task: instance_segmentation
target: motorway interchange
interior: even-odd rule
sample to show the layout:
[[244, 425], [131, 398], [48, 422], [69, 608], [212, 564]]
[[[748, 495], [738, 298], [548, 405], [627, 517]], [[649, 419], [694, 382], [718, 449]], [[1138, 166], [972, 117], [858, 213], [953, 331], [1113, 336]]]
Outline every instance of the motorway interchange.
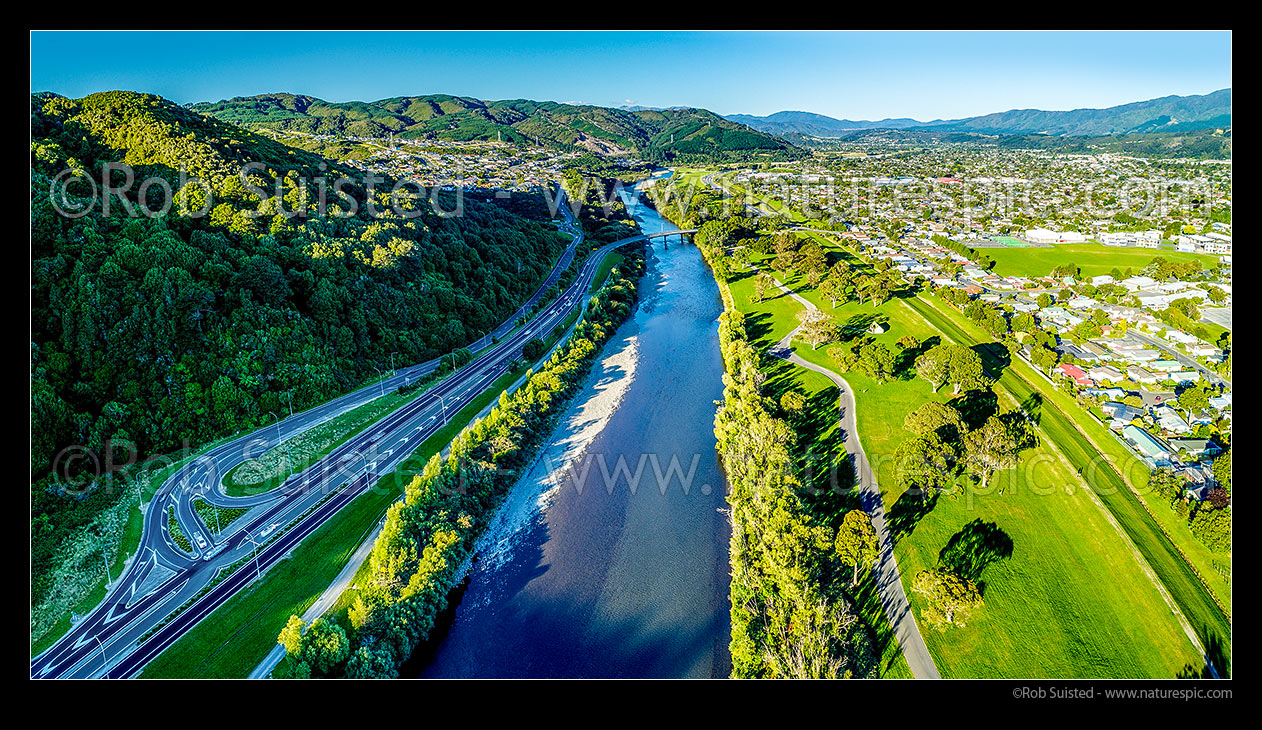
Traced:
[[[145, 665], [223, 603], [281, 559], [323, 523], [404, 461], [415, 449], [517, 362], [526, 343], [535, 336], [545, 336], [586, 303], [589, 288], [604, 256], [617, 247], [648, 237], [634, 236], [607, 245], [589, 255], [571, 285], [523, 327], [517, 324], [569, 266], [583, 238], [567, 206], [561, 206], [567, 220], [563, 227], [575, 236], [547, 279], [514, 316], [470, 347], [493, 343], [474, 360], [342, 444], [276, 489], [250, 496], [230, 497], [223, 492], [222, 479], [231, 469], [298, 434], [425, 375], [439, 367], [438, 359], [415, 365], [344, 396], [222, 444], [193, 459], [159, 487], [145, 509], [142, 538], [136, 556], [99, 605], [50, 648], [31, 660], [31, 677], [127, 677], [137, 675]], [[217, 535], [202, 521], [192, 505], [197, 498], [219, 507], [251, 509]], [[172, 507], [193, 554], [179, 548], [168, 534], [168, 512]], [[235, 565], [225, 578], [219, 573]]]

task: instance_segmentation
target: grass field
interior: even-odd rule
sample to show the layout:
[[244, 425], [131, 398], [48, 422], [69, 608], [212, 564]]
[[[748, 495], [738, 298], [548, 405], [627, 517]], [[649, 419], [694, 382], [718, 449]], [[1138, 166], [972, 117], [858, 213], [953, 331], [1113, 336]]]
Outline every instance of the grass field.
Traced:
[[[899, 444], [912, 435], [901, 427], [906, 414], [931, 398], [942, 400], [922, 379], [897, 379], [880, 386], [859, 373], [844, 373], [855, 392], [859, 436], [881, 484], [892, 524], [900, 534], [895, 550], [914, 608], [920, 599], [908, 589], [917, 571], [935, 566], [948, 541], [976, 520], [1002, 531], [1013, 542], [1012, 556], [989, 565], [981, 574], [987, 605], [967, 628], [925, 632], [926, 641], [944, 677], [1044, 676], [1048, 677], [1173, 676], [1188, 665], [1200, 668], [1200, 657], [1143, 567], [1063, 454], [1047, 442], [1025, 453], [1019, 468], [996, 474], [986, 492], [943, 497], [922, 517], [897, 488], [889, 461]], [[875, 338], [888, 344], [907, 333], [923, 338], [942, 334], [912, 308], [896, 299], [877, 307], [851, 302], [834, 310], [809, 290], [799, 292], [843, 323], [880, 316], [890, 329]], [[752, 280], [748, 275], [731, 282], [736, 303], [747, 314], [751, 333], [765, 347], [795, 327], [798, 304], [784, 294], [759, 304], [751, 304]], [[835, 369], [824, 348], [813, 351], [807, 345], [794, 350], [805, 359]], [[825, 246], [851, 258], [850, 252], [820, 237]]]
[[994, 271], [997, 275], [1010, 276], [1048, 276], [1058, 265], [1071, 264], [1080, 267], [1083, 278], [1109, 274], [1114, 267], [1123, 272], [1132, 267], [1135, 274], [1155, 257], [1161, 257], [1169, 261], [1186, 261], [1199, 260], [1205, 265], [1217, 262], [1217, 256], [1141, 248], [1122, 248], [1093, 243], [1060, 244], [1049, 247], [1003, 248], [988, 248], [983, 251], [997, 262]]

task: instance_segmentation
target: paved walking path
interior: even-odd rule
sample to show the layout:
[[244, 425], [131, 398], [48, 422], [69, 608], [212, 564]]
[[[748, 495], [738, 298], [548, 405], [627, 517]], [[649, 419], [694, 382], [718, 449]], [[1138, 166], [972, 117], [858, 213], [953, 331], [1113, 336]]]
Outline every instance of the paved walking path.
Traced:
[[[920, 632], [902, 585], [890, 535], [886, 523], [885, 507], [878, 485], [858, 436], [853, 392], [846, 380], [838, 373], [805, 360], [790, 350], [795, 329], [783, 338], [771, 351], [772, 355], [826, 376], [839, 388], [840, 430], [856, 469], [856, 481], [860, 490], [862, 508], [870, 517], [879, 541], [879, 554], [874, 570], [880, 601], [909, 667], [916, 678], [937, 679], [941, 677]], [[808, 309], [818, 309], [815, 305], [797, 294], [773, 277], [776, 286]]]

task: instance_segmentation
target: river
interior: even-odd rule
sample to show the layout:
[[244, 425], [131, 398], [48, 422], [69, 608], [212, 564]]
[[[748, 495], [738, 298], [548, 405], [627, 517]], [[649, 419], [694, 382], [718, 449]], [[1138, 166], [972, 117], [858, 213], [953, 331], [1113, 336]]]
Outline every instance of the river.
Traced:
[[[715, 451], [712, 419], [723, 389], [716, 320], [723, 309], [716, 284], [694, 245], [653, 243], [636, 310], [606, 345], [580, 393], [556, 427], [533, 469], [515, 486], [479, 544], [469, 579], [435, 631], [435, 638], [404, 667], [403, 677], [726, 677], [730, 674], [728, 523], [724, 512], [726, 484]], [[678, 229], [638, 200], [638, 192], [625, 191], [622, 198], [645, 233]]]

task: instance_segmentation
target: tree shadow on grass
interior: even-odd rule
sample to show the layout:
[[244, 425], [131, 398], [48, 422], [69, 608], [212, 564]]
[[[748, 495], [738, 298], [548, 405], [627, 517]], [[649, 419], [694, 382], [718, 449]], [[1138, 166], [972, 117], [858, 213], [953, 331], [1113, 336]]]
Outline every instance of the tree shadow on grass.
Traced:
[[965, 392], [950, 402], [959, 412], [967, 427], [971, 430], [980, 426], [998, 411], [998, 402], [997, 395], [991, 390], [974, 390]]
[[841, 339], [843, 343], [865, 335], [875, 322], [887, 326], [888, 317], [882, 313], [874, 311], [857, 313], [848, 318], [840, 327]]
[[[1219, 679], [1229, 679], [1231, 675], [1230, 659], [1221, 638], [1216, 633], [1210, 633], [1207, 641], [1205, 663], [1199, 668], [1191, 664], [1185, 664], [1182, 670], [1174, 676], [1178, 679], [1213, 679], [1215, 670]], [[1207, 629], [1206, 633], [1212, 631]]]
[[941, 338], [937, 335], [933, 335], [921, 342], [915, 347], [900, 350], [896, 356], [895, 365], [895, 377], [901, 380], [912, 380], [917, 376], [915, 369], [915, 361], [924, 353], [941, 343]]
[[1009, 535], [992, 522], [985, 522], [980, 519], [974, 519], [953, 536], [939, 554], [940, 565], [971, 581], [977, 582], [986, 567], [1000, 560], [1007, 559], [1013, 554], [1014, 544]]
[[857, 481], [855, 464], [847, 448], [848, 434], [840, 427], [839, 392], [838, 387], [830, 385], [809, 397], [801, 415], [793, 424], [800, 437], [799, 442], [802, 464], [801, 478], [803, 503], [811, 514], [832, 529], [839, 527], [845, 512], [860, 507], [861, 500], [855, 488]]
[[904, 537], [911, 534], [920, 521], [932, 511], [938, 499], [938, 495], [934, 493], [927, 500], [916, 490], [909, 489], [903, 493], [889, 510], [887, 516], [887, 526], [892, 542], [896, 543]]
[[1005, 346], [997, 342], [978, 343], [971, 347], [978, 355], [982, 362], [986, 374], [993, 378], [998, 379], [1011, 363], [1011, 355]]
[[772, 318], [770, 314], [766, 312], [757, 312], [748, 314], [744, 318], [744, 324], [748, 339], [751, 343], [762, 344], [763, 339], [770, 334], [772, 327]]
[[1039, 424], [1041, 420], [1041, 411], [1043, 404], [1043, 397], [1040, 393], [1034, 392], [1021, 403], [1021, 407], [1035, 424]]

